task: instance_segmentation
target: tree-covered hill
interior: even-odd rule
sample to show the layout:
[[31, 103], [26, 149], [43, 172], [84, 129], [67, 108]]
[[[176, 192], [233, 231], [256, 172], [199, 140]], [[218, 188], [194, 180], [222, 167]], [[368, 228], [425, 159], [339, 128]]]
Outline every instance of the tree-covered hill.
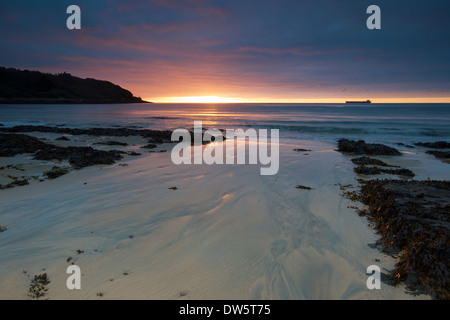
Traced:
[[0, 67], [0, 103], [60, 103], [64, 104], [87, 103], [145, 103], [140, 97], [134, 97], [131, 92], [119, 86], [107, 81], [98, 80], [90, 78], [84, 79], [73, 76], [67, 73], [55, 74], [42, 73], [38, 71], [20, 70], [12, 68], [8, 68]]

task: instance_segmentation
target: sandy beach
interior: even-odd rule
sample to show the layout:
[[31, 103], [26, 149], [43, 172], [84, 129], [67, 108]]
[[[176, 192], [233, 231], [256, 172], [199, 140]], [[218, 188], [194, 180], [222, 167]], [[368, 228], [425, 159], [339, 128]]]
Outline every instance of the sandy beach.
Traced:
[[[127, 147], [97, 146], [100, 148], [142, 152], [141, 156], [126, 156], [112, 165], [97, 165], [70, 172], [54, 180], [30, 181], [29, 185], [0, 190], [0, 223], [8, 229], [0, 234], [0, 299], [31, 299], [28, 292], [30, 281], [35, 275], [46, 273], [50, 280], [45, 298], [52, 299], [430, 299], [428, 295], [410, 295], [403, 285], [392, 286], [382, 282], [382, 290], [369, 290], [366, 286], [368, 266], [377, 264], [384, 273], [392, 269], [396, 259], [381, 252], [374, 244], [378, 237], [365, 218], [358, 215], [355, 211], [365, 206], [342, 197], [341, 185], [352, 185], [356, 191], [358, 177], [348, 155], [336, 152], [336, 144], [316, 141], [283, 139], [280, 144], [280, 170], [276, 176], [261, 176], [257, 165], [174, 165], [170, 158], [171, 144], [163, 144], [153, 151], [166, 150], [170, 152], [144, 152], [138, 147], [145, 141], [139, 137], [122, 137], [115, 139], [128, 143]], [[417, 179], [449, 179], [447, 165], [430, 155], [399, 148], [404, 157], [377, 157], [415, 171]], [[55, 165], [54, 161], [36, 161], [26, 154], [0, 159], [2, 165], [30, 163], [21, 174], [26, 175]], [[68, 290], [66, 268], [73, 263], [81, 268], [81, 290]], [[106, 137], [78, 136], [70, 141], [57, 141], [65, 146], [104, 141]], [[40, 132], [31, 135], [53, 141], [60, 135]], [[309, 186], [311, 190], [296, 189], [296, 185]], [[312, 151], [298, 152], [294, 148], [303, 148]]]

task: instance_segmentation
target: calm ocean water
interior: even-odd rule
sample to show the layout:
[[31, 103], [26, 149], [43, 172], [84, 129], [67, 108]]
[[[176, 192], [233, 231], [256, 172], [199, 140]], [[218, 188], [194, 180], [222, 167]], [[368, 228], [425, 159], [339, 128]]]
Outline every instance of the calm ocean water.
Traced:
[[124, 127], [162, 129], [193, 128], [193, 120], [202, 120], [204, 128], [263, 128], [280, 130], [280, 137], [291, 138], [314, 139], [333, 141], [341, 137], [379, 141], [403, 142], [447, 140], [450, 138], [450, 104], [381, 104], [359, 105], [337, 104], [168, 104], [115, 104], [113, 105], [0, 105], [0, 123], [6, 126], [11, 126], [23, 124], [74, 127]]

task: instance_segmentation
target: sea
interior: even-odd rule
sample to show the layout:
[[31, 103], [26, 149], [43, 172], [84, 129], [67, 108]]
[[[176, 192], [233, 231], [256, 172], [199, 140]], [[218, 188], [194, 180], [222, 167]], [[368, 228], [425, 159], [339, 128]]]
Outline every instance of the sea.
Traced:
[[279, 129], [280, 138], [315, 140], [334, 142], [340, 138], [359, 139], [377, 143], [401, 143], [408, 144], [419, 142], [450, 140], [450, 104], [280, 104], [263, 104], [259, 103], [231, 104], [168, 104], [152, 103], [150, 104], [138, 104], [60, 105], [56, 104], [46, 105], [0, 105], [0, 124], [6, 127], [21, 125], [34, 125], [55, 126], [73, 128], [117, 127], [173, 130], [179, 128], [193, 129], [194, 121], [202, 121], [203, 128], [230, 129], [246, 128], [265, 129]]

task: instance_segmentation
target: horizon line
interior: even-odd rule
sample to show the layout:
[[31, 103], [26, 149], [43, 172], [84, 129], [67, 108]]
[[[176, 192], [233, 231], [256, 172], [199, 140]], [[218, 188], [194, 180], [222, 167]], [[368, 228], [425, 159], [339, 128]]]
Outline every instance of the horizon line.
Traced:
[[298, 103], [305, 104], [322, 104], [326, 103], [335, 104], [347, 104], [347, 102], [361, 102], [363, 105], [366, 101], [370, 101], [370, 104], [383, 104], [414, 103], [418, 104], [422, 103], [439, 104], [446, 104], [450, 103], [450, 97], [412, 97], [378, 98], [371, 99], [358, 97], [340, 98], [342, 99], [330, 98], [306, 98], [292, 99], [294, 100], [279, 98], [263, 98], [252, 100], [248, 100], [244, 98], [234, 98], [227, 96], [204, 95], [204, 96], [165, 97], [143, 98], [143, 100], [154, 103], [164, 103], [169, 104], [173, 103], [194, 104], [255, 104], [259, 103], [272, 104], [294, 104]]

